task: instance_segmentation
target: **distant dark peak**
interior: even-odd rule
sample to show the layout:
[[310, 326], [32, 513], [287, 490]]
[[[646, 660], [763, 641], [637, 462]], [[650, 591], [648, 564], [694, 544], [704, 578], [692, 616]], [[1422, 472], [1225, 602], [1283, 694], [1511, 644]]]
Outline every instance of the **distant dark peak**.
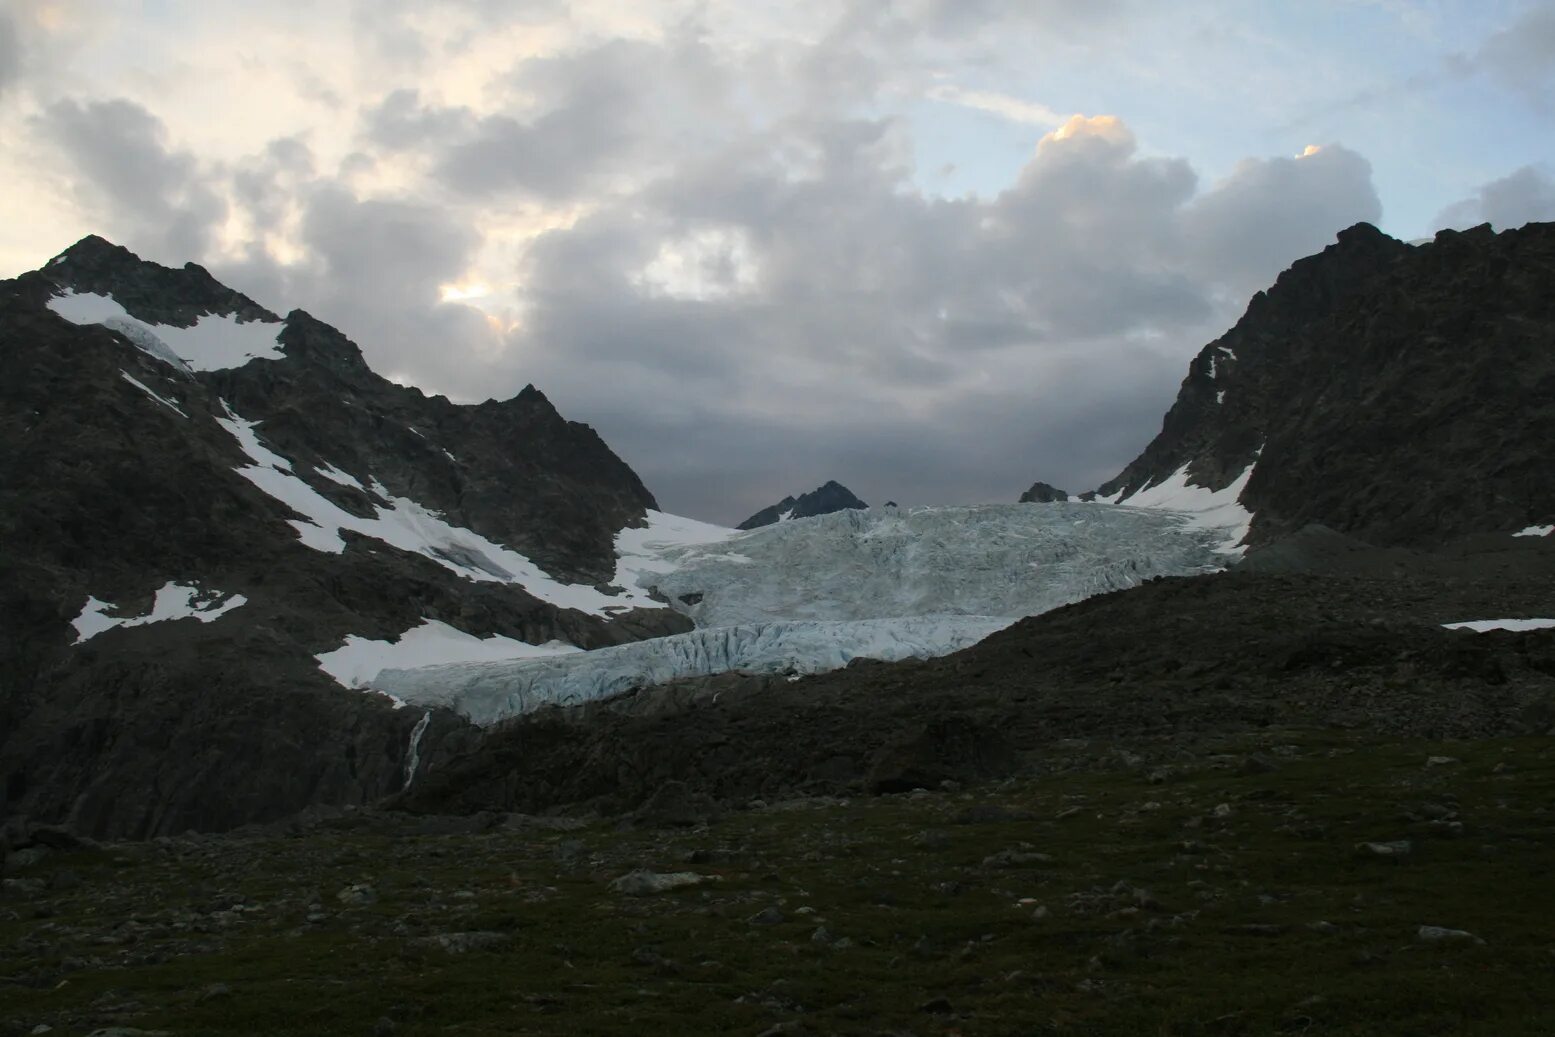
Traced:
[[242, 294], [220, 283], [204, 268], [193, 262], [177, 269], [139, 258], [136, 254], [97, 235], [88, 235], [50, 261], [40, 272], [56, 285], [77, 292], [112, 296], [133, 318], [149, 323], [189, 328], [206, 314], [232, 316], [241, 321], [259, 320], [280, 321], [278, 316]]
[[1064, 491], [1044, 482], [1035, 482], [1019, 499], [1019, 503], [1040, 503], [1063, 502], [1070, 500], [1070, 495]]
[[744, 530], [752, 529], [789, 519], [812, 517], [844, 510], [866, 509], [868, 505], [835, 480], [829, 480], [821, 486], [798, 497], [787, 496], [781, 501], [754, 514], [736, 528]]

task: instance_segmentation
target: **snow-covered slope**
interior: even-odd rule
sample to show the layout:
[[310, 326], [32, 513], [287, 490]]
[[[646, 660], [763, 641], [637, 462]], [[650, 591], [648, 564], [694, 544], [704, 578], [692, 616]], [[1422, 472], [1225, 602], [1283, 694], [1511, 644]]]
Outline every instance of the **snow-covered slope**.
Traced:
[[834, 669], [857, 657], [889, 660], [932, 657], [959, 650], [1022, 617], [1157, 577], [1220, 569], [1225, 531], [1206, 525], [1200, 514], [1082, 503], [934, 508], [852, 510], [735, 533], [652, 513], [648, 529], [623, 531], [622, 578], [634, 574], [642, 591], [652, 587], [699, 624], [692, 633], [564, 656], [381, 671], [369, 684], [412, 703], [451, 706], [483, 725], [551, 703], [575, 704], [666, 681], [730, 671], [805, 674]]
[[1242, 557], [1246, 549], [1245, 541], [1254, 516], [1241, 502], [1240, 498], [1256, 467], [1255, 462], [1246, 466], [1238, 477], [1217, 491], [1190, 482], [1189, 465], [1185, 464], [1164, 478], [1131, 493], [1121, 489], [1110, 497], [1096, 499], [1103, 503], [1122, 504], [1130, 507], [1174, 512], [1183, 516], [1189, 525], [1199, 529], [1217, 531], [1219, 537], [1216, 552], [1234, 558]]
[[[653, 539], [656, 527], [632, 531], [626, 543], [630, 559], [618, 570], [623, 594], [607, 594], [592, 586], [556, 580], [524, 555], [468, 529], [450, 524], [441, 514], [413, 500], [391, 494], [372, 474], [360, 479], [327, 463], [314, 469], [324, 479], [365, 493], [372, 502], [372, 516], [355, 515], [307, 484], [291, 461], [265, 446], [256, 430], [261, 423], [244, 420], [223, 403], [227, 416], [215, 420], [233, 436], [252, 463], [236, 468], [238, 474], [303, 518], [288, 520], [303, 545], [318, 551], [336, 554], [346, 550], [342, 531], [358, 533], [431, 559], [464, 579], [517, 584], [540, 600], [602, 617], [640, 607], [655, 608], [659, 604], [636, 586], [632, 557], [650, 565], [659, 541]], [[684, 543], [699, 536], [717, 536], [727, 531], [697, 523], [685, 528], [682, 520], [667, 527], [663, 534], [670, 543]]]

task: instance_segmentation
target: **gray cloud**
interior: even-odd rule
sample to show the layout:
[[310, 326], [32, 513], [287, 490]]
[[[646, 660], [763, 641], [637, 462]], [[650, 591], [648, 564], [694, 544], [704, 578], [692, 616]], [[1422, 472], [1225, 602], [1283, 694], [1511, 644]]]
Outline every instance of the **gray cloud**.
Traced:
[[[491, 115], [471, 122], [469, 131], [443, 152], [435, 171], [441, 181], [466, 195], [489, 196], [517, 190], [552, 199], [571, 197], [594, 188], [613, 174], [640, 172], [643, 163], [662, 159], [667, 151], [702, 133], [725, 91], [725, 72], [704, 43], [689, 30], [674, 35], [663, 45], [617, 40], [589, 50], [523, 62], [511, 78], [514, 100], [523, 99], [529, 111]], [[380, 110], [377, 133], [405, 137], [449, 132], [465, 121], [459, 112], [409, 108], [405, 97], [391, 97], [392, 107]]]
[[1460, 229], [1488, 222], [1498, 229], [1511, 229], [1536, 221], [1555, 221], [1555, 178], [1547, 171], [1534, 166], [1524, 166], [1506, 176], [1482, 185], [1471, 197], [1459, 201], [1445, 208], [1437, 219], [1436, 226]]
[[[508, 345], [515, 376], [542, 385], [569, 415], [595, 423], [671, 507], [734, 522], [779, 496], [836, 477], [867, 497], [902, 501], [1010, 499], [1038, 476], [1077, 491], [1107, 479], [1155, 432], [1191, 352], [1232, 320], [1251, 292], [1354, 221], [1376, 218], [1378, 206], [1365, 159], [1338, 146], [1303, 159], [1251, 161], [1201, 195], [1187, 162], [1138, 155], [1131, 133], [1117, 121], [1096, 120], [1042, 144], [1008, 192], [986, 202], [933, 200], [910, 188], [889, 121], [833, 120], [791, 123], [760, 147], [695, 158], [646, 190], [599, 210], [570, 230], [546, 235], [530, 250], [524, 276], [531, 309]], [[710, 241], [727, 276], [729, 251], [742, 253], [747, 276], [695, 281], [691, 297], [643, 276], [664, 251], [708, 249]], [[797, 168], [774, 155], [804, 155]]]
[[1370, 164], [1359, 154], [1341, 146], [1331, 145], [1300, 159], [1276, 158], [1243, 161], [1229, 177], [1189, 205], [1190, 240], [1203, 270], [1241, 299], [1268, 285], [1292, 259], [1318, 251], [1332, 240], [1335, 230], [1363, 221], [1376, 223], [1381, 217], [1382, 205], [1372, 185]]
[[[301, 203], [299, 244], [307, 258], [286, 266], [256, 247], [241, 260], [212, 263], [215, 274], [276, 309], [302, 308], [339, 328], [361, 345], [375, 369], [389, 377], [419, 376], [419, 382], [484, 398], [490, 386], [482, 375], [481, 346], [491, 341], [492, 333], [483, 315], [467, 306], [441, 303], [438, 286], [455, 280], [466, 268], [480, 239], [470, 226], [439, 207], [404, 200], [362, 199], [336, 181], [316, 180], [296, 188]], [[267, 205], [271, 188], [259, 188], [254, 193]]]
[[1528, 9], [1508, 27], [1487, 39], [1474, 57], [1473, 63], [1542, 107], [1555, 108], [1555, 4], [1545, 0]]
[[55, 144], [64, 160], [63, 170], [82, 204], [112, 233], [134, 242], [151, 257], [179, 263], [205, 254], [215, 228], [226, 215], [226, 207], [191, 153], [167, 148], [165, 127], [150, 111], [130, 101], [120, 99], [82, 104], [72, 100], [57, 101], [32, 120], [35, 131]]
[[275, 231], [281, 227], [291, 207], [297, 186], [312, 179], [314, 172], [314, 157], [306, 142], [294, 137], [272, 140], [260, 154], [240, 163], [232, 173], [231, 190], [234, 202], [247, 211], [255, 231], [261, 233]]
[[434, 107], [422, 105], [419, 92], [414, 88], [403, 88], [391, 92], [376, 105], [363, 111], [363, 132], [371, 143], [392, 151], [418, 148], [442, 142], [467, 132], [476, 121], [472, 112], [462, 107]]

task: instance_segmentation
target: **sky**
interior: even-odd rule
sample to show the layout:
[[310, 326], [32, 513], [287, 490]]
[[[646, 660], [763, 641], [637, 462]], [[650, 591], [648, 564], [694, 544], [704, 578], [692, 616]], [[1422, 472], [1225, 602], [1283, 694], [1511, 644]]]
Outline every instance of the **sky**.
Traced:
[[1488, 221], [1499, 229], [1555, 218], [1555, 0], [697, 0], [265, 0], [0, 0], [0, 277], [32, 269], [90, 232], [165, 264], [194, 261], [274, 311], [302, 308], [348, 333], [381, 374], [463, 402], [508, 397], [533, 382], [571, 419], [593, 425], [671, 511], [725, 524], [833, 478], [874, 504], [1009, 502], [1039, 479], [1078, 493], [1111, 478], [1154, 436], [1192, 357], [1288, 265], [1363, 219], [1406, 241]]

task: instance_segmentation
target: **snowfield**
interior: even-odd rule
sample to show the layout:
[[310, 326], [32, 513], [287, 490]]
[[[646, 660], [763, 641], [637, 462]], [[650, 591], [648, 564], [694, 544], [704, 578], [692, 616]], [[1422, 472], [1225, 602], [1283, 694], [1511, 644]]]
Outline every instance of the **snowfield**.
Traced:
[[139, 349], [186, 374], [190, 371], [212, 371], [239, 367], [256, 358], [280, 359], [283, 355], [276, 337], [286, 328], [284, 322], [249, 321], [241, 322], [230, 316], [202, 315], [192, 328], [150, 324], [135, 319], [111, 296], [67, 291], [47, 302], [48, 309], [77, 325], [99, 324], [123, 335]]
[[117, 607], [90, 595], [82, 610], [72, 622], [77, 634], [75, 644], [80, 644], [114, 627], [132, 627], [187, 618], [193, 618], [205, 623], [211, 622], [227, 612], [248, 603], [242, 594], [226, 596], [214, 591], [203, 591], [196, 586], [169, 581], [156, 591], [150, 613], [138, 616], [116, 617], [106, 614]]
[[1555, 628], [1555, 619], [1545, 618], [1509, 618], [1466, 621], [1444, 624], [1444, 628], [1453, 630], [1464, 629], [1479, 633], [1494, 631], [1522, 632]]

